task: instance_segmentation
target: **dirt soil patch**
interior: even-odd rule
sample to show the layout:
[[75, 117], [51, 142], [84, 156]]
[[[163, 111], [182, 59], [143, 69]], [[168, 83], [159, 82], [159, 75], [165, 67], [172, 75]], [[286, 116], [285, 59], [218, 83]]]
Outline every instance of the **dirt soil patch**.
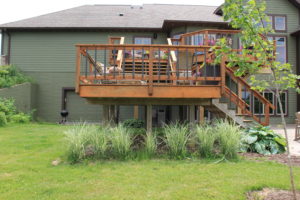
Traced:
[[[282, 154], [268, 155], [268, 156], [255, 153], [242, 153], [240, 154], [250, 160], [261, 161], [267, 160], [274, 161], [287, 165], [288, 161], [287, 154]], [[300, 166], [300, 156], [292, 156], [291, 158], [293, 167], [294, 166]]]
[[[247, 200], [293, 200], [293, 196], [291, 191], [281, 190], [272, 189], [268, 188], [266, 188], [260, 191], [256, 191], [248, 192], [247, 196]], [[300, 197], [300, 193], [298, 190], [297, 195], [297, 199], [299, 199]]]

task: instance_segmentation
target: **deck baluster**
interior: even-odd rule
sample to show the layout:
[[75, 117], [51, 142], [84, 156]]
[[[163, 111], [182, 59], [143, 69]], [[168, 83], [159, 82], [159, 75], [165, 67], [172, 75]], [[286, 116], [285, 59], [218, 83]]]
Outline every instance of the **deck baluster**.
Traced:
[[142, 48], [142, 77], [144, 80], [144, 48]]
[[158, 48], [158, 80], [159, 78], [158, 82], [160, 83], [161, 68], [161, 59], [160, 61], [161, 57], [160, 59], [161, 55], [160, 48]]
[[85, 77], [87, 77], [88, 73], [88, 49], [86, 50], [85, 61], [86, 61], [85, 64]]
[[125, 52], [126, 50], [124, 46], [123, 49], [123, 53], [122, 51], [123, 57], [122, 61], [123, 63], [123, 67], [122, 71], [123, 75], [123, 79], [125, 79], [125, 75], [126, 65], [126, 61], [125, 63], [126, 56]]
[[117, 55], [116, 51], [117, 51], [115, 47], [113, 50], [113, 76], [115, 79], [116, 73], [116, 61]]
[[104, 48], [104, 79], [106, 79], [107, 67], [107, 55], [106, 48]]
[[[95, 62], [97, 66], [97, 50], [97, 49], [95, 49]], [[96, 79], [97, 71], [95, 68], [96, 66], [94, 66], [94, 76]]]
[[135, 75], [135, 49], [133, 48], [132, 50], [133, 54], [132, 52], [133, 56], [133, 62], [132, 65], [133, 63], [132, 70], [133, 68], [132, 72], [132, 76], [134, 79]]

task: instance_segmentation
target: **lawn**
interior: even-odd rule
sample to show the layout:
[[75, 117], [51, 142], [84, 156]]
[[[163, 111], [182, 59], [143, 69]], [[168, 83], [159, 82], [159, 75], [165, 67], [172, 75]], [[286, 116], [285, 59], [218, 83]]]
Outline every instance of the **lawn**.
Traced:
[[[288, 168], [280, 164], [269, 162], [242, 161], [222, 163], [217, 164], [208, 160], [186, 160], [182, 161], [160, 160], [88, 162], [74, 165], [63, 163], [57, 166], [52, 166], [51, 162], [56, 159], [64, 157], [64, 138], [63, 131], [69, 127], [47, 124], [29, 124], [25, 125], [10, 125], [4, 128], [0, 128], [0, 198], [5, 200], [36, 199], [40, 200], [45, 199], [119, 199], [173, 199], [188, 199], [207, 200], [211, 199], [222, 200], [237, 200], [244, 199], [247, 191], [264, 187], [271, 187], [285, 189], [289, 189]], [[295, 168], [296, 180], [299, 180], [300, 168]]]

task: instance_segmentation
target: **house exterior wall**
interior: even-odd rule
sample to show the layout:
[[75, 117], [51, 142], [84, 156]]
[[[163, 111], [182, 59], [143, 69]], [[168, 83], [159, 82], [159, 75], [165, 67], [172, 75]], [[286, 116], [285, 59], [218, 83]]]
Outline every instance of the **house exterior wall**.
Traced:
[[[296, 54], [296, 38], [289, 35], [293, 32], [296, 31], [299, 25], [299, 10], [287, 0], [266, 0], [267, 6], [266, 14], [270, 14], [287, 15], [287, 32], [281, 33], [282, 32], [277, 32], [271, 35], [278, 36], [286, 36], [287, 38], [287, 61], [293, 66], [293, 70], [296, 74], [296, 56], [300, 56]], [[297, 97], [296, 93], [292, 90], [288, 91], [288, 115], [286, 119], [288, 123], [294, 123], [295, 115], [296, 110], [297, 112]], [[280, 117], [271, 117], [271, 123], [275, 124], [280, 121], [281, 121]]]
[[[37, 117], [44, 121], [56, 122], [60, 120], [60, 115], [62, 100], [62, 87], [75, 87], [75, 69], [76, 53], [75, 44], [108, 44], [108, 36], [125, 36], [125, 43], [132, 43], [135, 36], [148, 36], [152, 37], [154, 33], [144, 32], [11, 32], [11, 64], [15, 65], [21, 69], [25, 74], [32, 77], [38, 85], [36, 93], [37, 103]], [[70, 92], [67, 95], [67, 108], [69, 112], [69, 120], [74, 121], [82, 120], [94, 122], [101, 120], [102, 113], [102, 109], [100, 105], [91, 105], [74, 93]], [[120, 120], [133, 118], [133, 106], [121, 106], [120, 111]], [[153, 44], [162, 44], [166, 43], [166, 34], [162, 33], [158, 33], [157, 39], [153, 39]]]

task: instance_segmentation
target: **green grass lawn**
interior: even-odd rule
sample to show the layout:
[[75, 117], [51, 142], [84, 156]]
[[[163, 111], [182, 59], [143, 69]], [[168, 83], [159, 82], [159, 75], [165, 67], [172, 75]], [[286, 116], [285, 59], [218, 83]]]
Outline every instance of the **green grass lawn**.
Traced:
[[[39, 124], [30, 124], [26, 125], [12, 125], [0, 129], [0, 199], [6, 200], [37, 199], [77, 199], [129, 199], [164, 199], [188, 199], [207, 200], [211, 199], [222, 200], [236, 200], [245, 199], [245, 193], [250, 190], [268, 187], [289, 189], [288, 168], [280, 164], [269, 162], [240, 161], [215, 164], [211, 161], [188, 160], [180, 161], [159, 160], [135, 161], [118, 161], [92, 162], [81, 164], [71, 165], [64, 163], [57, 166], [52, 166], [51, 161], [64, 157], [64, 144], [63, 133], [68, 127], [64, 126]], [[300, 168], [295, 168], [296, 180], [299, 180]]]

